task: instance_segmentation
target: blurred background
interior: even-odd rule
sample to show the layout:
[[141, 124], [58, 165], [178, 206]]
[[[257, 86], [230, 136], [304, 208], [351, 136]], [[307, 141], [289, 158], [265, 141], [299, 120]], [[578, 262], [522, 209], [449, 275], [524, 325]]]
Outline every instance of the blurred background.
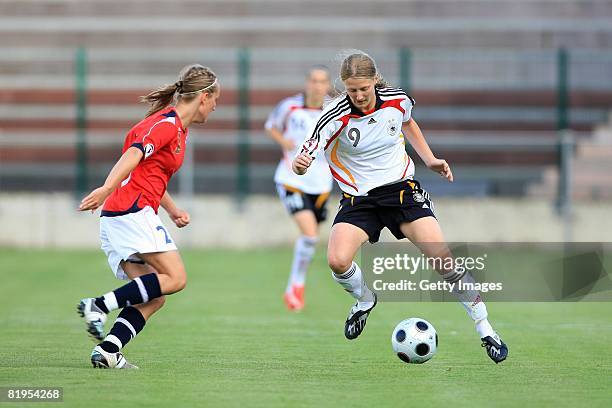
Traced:
[[[147, 111], [137, 98], [162, 84], [174, 82], [182, 66], [196, 62], [212, 67], [223, 85], [220, 104], [206, 125], [192, 128], [186, 162], [169, 187], [179, 204], [192, 212], [193, 224], [173, 237], [186, 247], [250, 247], [292, 245], [297, 230], [274, 193], [273, 174], [281, 150], [263, 133], [263, 121], [278, 101], [301, 90], [307, 68], [314, 64], [327, 64], [336, 79], [341, 49], [360, 48], [375, 58], [382, 73], [393, 85], [402, 87], [417, 101], [413, 113], [436, 155], [450, 161], [457, 180], [450, 185], [420, 165], [415, 175], [432, 195], [447, 239], [456, 241], [610, 241], [612, 216], [612, 0], [365, 0], [339, 1], [250, 0], [173, 1], [0, 0], [0, 245], [28, 247], [97, 247], [97, 215], [76, 213], [77, 200], [102, 182], [119, 155], [125, 134]], [[328, 207], [332, 220], [338, 203], [333, 196]]]

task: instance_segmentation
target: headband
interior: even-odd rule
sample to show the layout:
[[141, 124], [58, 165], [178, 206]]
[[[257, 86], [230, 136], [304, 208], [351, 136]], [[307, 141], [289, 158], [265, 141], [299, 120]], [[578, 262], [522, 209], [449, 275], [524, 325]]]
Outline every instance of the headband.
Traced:
[[[201, 89], [189, 92], [179, 92], [179, 95], [186, 95], [201, 92], [206, 90], [216, 85], [217, 83], [217, 78], [215, 78], [215, 80], [209, 85]], [[183, 83], [182, 81], [178, 81], [176, 84], [178, 89], [182, 89], [182, 85]]]

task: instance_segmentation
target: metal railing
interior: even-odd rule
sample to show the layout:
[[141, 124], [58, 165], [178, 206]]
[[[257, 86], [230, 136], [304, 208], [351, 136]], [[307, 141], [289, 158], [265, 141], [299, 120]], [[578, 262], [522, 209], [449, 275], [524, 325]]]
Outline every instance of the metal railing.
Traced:
[[[99, 162], [92, 164], [91, 150], [105, 143], [101, 138], [118, 147], [121, 143], [121, 134], [102, 136], [89, 125], [100, 114], [100, 120], [114, 115], [139, 118], [128, 109], [117, 108], [110, 96], [107, 102], [94, 101], [87, 97], [94, 92], [122, 91], [126, 89], [145, 90], [173, 80], [182, 65], [202, 60], [220, 75], [224, 92], [234, 91], [233, 108], [221, 106], [216, 115], [234, 124], [224, 130], [204, 130], [202, 142], [190, 147], [190, 156], [198, 146], [223, 146], [236, 151], [236, 160], [228, 162], [226, 168], [233, 168], [235, 194], [242, 201], [266, 173], [271, 179], [274, 162], [254, 163], [254, 153], [274, 148], [257, 128], [274, 102], [255, 102], [258, 93], [296, 91], [302, 86], [304, 72], [314, 63], [326, 63], [337, 77], [338, 51], [334, 49], [186, 49], [160, 50], [154, 54], [140, 50], [79, 49], [75, 50], [0, 49], [0, 60], [5, 67], [0, 73], [0, 91], [28, 92], [33, 86], [46, 91], [68, 90], [73, 93], [72, 102], [38, 104], [35, 99], [29, 104], [19, 105], [24, 124], [18, 131], [11, 128], [0, 129], [0, 146], [18, 146], [22, 140], [13, 137], [13, 133], [23, 135], [28, 128], [28, 108], [35, 117], [39, 112], [73, 104], [74, 130], [66, 129], [55, 137], [50, 130], [31, 129], [28, 134], [35, 139], [40, 131], [39, 146], [49, 146], [67, 139], [66, 133], [75, 132], [74, 188], [78, 196], [99, 180], [98, 169], [102, 167]], [[450, 131], [425, 130], [434, 148], [464, 150], [513, 151], [535, 149], [562, 152], [560, 140], [550, 137], [541, 138], [536, 131], [505, 131], [495, 127], [500, 119], [524, 121], [527, 127], [544, 117], [553, 119], [560, 136], [576, 122], [588, 127], [604, 117], [610, 107], [603, 103], [596, 106], [573, 107], [571, 98], [575, 92], [597, 92], [612, 95], [612, 53], [583, 50], [441, 50], [400, 48], [376, 50], [373, 55], [384, 75], [392, 82], [415, 94], [434, 93], [439, 97], [455, 92], [544, 92], [554, 95], [554, 101], [539, 108], [532, 103], [500, 106], [464, 105], [458, 101], [419, 104], [418, 97], [416, 112], [429, 121], [451, 123]], [[205, 168], [215, 168], [197, 160], [197, 154], [186, 160], [180, 184], [181, 191], [191, 193], [198, 190], [193, 181]], [[461, 121], [482, 119], [483, 130], [497, 135], [493, 137], [461, 129]], [[0, 156], [0, 189], [4, 173], [18, 174], [19, 165], [8, 171]], [[0, 107], [10, 112], [10, 101]], [[565, 163], [559, 152], [558, 166]], [[109, 111], [104, 114], [96, 103]]]

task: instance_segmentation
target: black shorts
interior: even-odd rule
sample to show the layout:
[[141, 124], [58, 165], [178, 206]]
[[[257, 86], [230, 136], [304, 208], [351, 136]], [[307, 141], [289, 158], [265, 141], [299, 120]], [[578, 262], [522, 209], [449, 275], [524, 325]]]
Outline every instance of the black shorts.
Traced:
[[327, 192], [319, 194], [308, 194], [303, 192], [296, 188], [287, 185], [277, 184], [277, 189], [279, 196], [285, 207], [290, 214], [294, 214], [300, 211], [309, 210], [313, 212], [316, 218], [317, 224], [325, 221], [327, 214], [326, 204], [329, 198], [330, 192]]
[[400, 229], [400, 225], [407, 222], [411, 222], [424, 217], [435, 217], [433, 204], [430, 200], [428, 193], [420, 187], [420, 183], [414, 179], [400, 182], [372, 189], [366, 196], [354, 196], [344, 193], [340, 203], [339, 211], [334, 220], [334, 224], [345, 222], [357, 226], [366, 232], [371, 243], [378, 242], [382, 228], [387, 227], [397, 239], [406, 238]]

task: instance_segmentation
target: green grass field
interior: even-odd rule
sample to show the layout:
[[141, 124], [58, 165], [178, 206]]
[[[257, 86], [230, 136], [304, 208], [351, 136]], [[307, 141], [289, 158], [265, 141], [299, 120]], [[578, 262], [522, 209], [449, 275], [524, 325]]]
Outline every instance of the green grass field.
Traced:
[[[455, 303], [381, 303], [372, 314], [364, 334], [352, 343], [343, 338], [343, 323], [352, 301], [330, 278], [322, 250], [318, 253], [308, 278], [306, 310], [298, 314], [287, 313], [281, 299], [292, 252], [287, 249], [251, 251], [201, 251], [183, 252], [190, 280], [185, 291], [169, 297], [164, 308], [126, 349], [126, 357], [142, 369], [129, 371], [91, 369], [88, 356], [93, 346], [74, 310], [79, 298], [99, 295], [120, 285], [110, 272], [103, 254], [97, 251], [26, 251], [0, 250], [0, 386], [63, 386], [65, 401], [57, 406], [75, 407], [96, 406], [129, 407], [254, 406], [271, 407], [314, 406], [443, 406], [464, 407], [570, 406], [609, 407], [612, 400], [612, 303], [489, 303], [490, 318], [510, 347], [510, 358], [498, 367], [488, 359], [464, 310]], [[441, 338], [437, 356], [424, 365], [405, 365], [390, 351], [391, 330], [400, 319], [415, 316], [426, 318], [434, 324]], [[13, 403], [0, 403], [4, 406], [18, 406]]]

